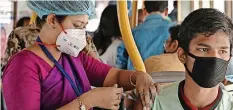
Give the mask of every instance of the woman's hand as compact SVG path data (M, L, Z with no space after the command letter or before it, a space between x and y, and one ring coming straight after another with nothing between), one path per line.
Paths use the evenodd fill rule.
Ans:
M114 87L108 87L96 88L86 93L81 96L80 95L80 99L82 102L87 108L87 109L91 108L96 107L107 109L118 110L119 108L119 104L120 104L123 91L123 89L121 88L117 88L117 85L114 85Z
M153 80L149 74L141 72L136 72L134 73L135 75L136 88L138 95L139 95L143 105L143 110L150 110L152 106L151 106L154 100L157 93L156 85L155 85Z

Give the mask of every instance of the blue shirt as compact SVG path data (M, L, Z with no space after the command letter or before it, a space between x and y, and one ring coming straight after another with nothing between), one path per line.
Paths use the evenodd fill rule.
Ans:
M164 52L163 43L168 39L169 35L169 29L172 25L172 23L166 20L159 14L150 14L143 23L139 25L134 29L132 31L136 45L143 60L143 61L147 59L148 57L162 54ZM118 51L117 60L116 62L118 66L117 67L124 69L127 67L128 68L126 69L132 70L134 69L132 63L129 58L125 57L125 52L126 50L124 44L123 44L118 47Z

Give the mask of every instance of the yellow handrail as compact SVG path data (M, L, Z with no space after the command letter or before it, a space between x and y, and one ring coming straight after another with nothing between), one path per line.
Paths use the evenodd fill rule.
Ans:
M136 0L134 0L132 4L132 12L131 23L131 27L132 29L136 27L138 23L137 20L138 22L138 10L137 12L138 1Z
M32 15L30 19L29 25L30 23L30 25L35 24L35 23L37 16L36 11L35 13L33 10Z
M117 8L119 24L122 36L123 41L128 52L130 58L133 64L135 69L138 71L146 72L146 71L145 67L138 50L134 41L130 26L128 14L127 7L127 1L125 0L118 0L117 3Z

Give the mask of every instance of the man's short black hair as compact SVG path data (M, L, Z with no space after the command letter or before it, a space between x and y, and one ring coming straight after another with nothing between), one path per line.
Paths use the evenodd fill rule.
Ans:
M174 1L173 3L173 7L176 8L177 8L177 1Z
M189 45L192 39L193 39L198 35L203 35L207 37L208 37L218 32L218 31L222 31L228 35L229 37L230 43L232 48L233 27L233 25L231 19L223 13L216 9L210 8L206 8L204 9L199 9L190 13L184 20L181 25L178 37L179 45L180 47L184 49L185 53L189 51Z
M173 26L169 28L169 31L171 38L172 43L173 41L178 40L178 35L180 27L180 25L177 25Z
M144 2L145 8L148 13L160 11L158 12L164 12L168 7L168 1L152 1L148 0L150 1L145 0Z

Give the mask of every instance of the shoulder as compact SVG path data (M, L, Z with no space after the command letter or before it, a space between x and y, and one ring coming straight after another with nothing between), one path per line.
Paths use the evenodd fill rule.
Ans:
M133 33L138 32L147 32L154 31L158 31L158 29L164 29L169 30L167 29L175 25L175 23L173 23L165 19L161 20L163 21L157 21L145 22L139 25L132 30Z
M12 57L9 61L4 70L3 75L3 79L15 79L13 80L20 78L27 77L36 78L40 77L39 72L40 65L42 65L40 61L39 61L37 56L33 53L27 50L23 50ZM18 76L16 77L11 77L13 76Z
M74 59L77 60L81 60L83 63L86 59L87 61L89 57L88 54L84 53L86 52L81 51L77 57L74 57L70 56Z
M162 87L159 93L160 94L162 95L165 94L174 94L178 95L178 89L180 82L177 82L173 83L169 85ZM160 96L161 95L159 95L159 96Z
M13 56L11 56L13 57L9 60L8 65L13 63L22 64L32 64L36 62L36 59L38 59L38 56L37 56L32 52L28 50L23 50L21 51ZM18 66L20 66L19 64Z
M157 97L157 100L161 103L168 103L169 101L173 102L177 102L177 101L179 102L178 94L178 90L179 84L181 82L177 82L169 85L167 85L161 88L161 91L160 89L159 93Z
M165 100L170 101L168 100L173 101L179 100L178 97L178 91L179 83L181 82L177 82L175 83L161 87L160 91L159 89L159 95L158 93L157 99L162 101L163 104Z
M170 85L166 86L162 88L157 96L156 96L154 104L153 110L169 110L173 109L182 110L182 107L179 100L178 95L178 87L180 82L175 82L177 83L174 83Z
M223 89L223 94L222 99L220 103L217 108L217 110L224 110L222 109L227 110L232 110L233 108L233 98L232 94L231 94L228 92L224 90Z
M8 62L5 68L4 73L8 71L6 70L24 70L22 69L26 67L36 71L36 65L37 67L40 63L38 61L38 56L36 56L33 52L26 50L22 50L24 51L21 51L13 56L12 57Z
M231 93L224 90L223 89L223 94L222 98L223 96L222 100L226 101L230 103L231 103L232 107L233 105L233 95Z

